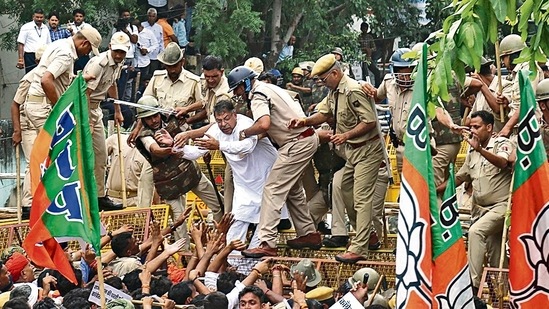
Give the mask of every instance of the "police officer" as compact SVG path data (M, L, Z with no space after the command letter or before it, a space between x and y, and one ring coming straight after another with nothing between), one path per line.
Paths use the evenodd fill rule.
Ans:
M299 94L299 98L302 104L303 110L307 113L312 102L312 84L307 81L307 85L304 84L307 80L304 74L303 69L299 67L295 67L292 71L292 81L286 84L286 89L289 90L294 91Z
M186 204L186 192L192 191L205 202L208 207L213 211L215 219L219 221L222 214L212 185L200 171L196 162L184 159L183 154L174 147L174 135L180 131L177 121L172 117L165 121L160 113L153 109L161 107L154 96L144 96L137 102L145 107L137 109L137 117L142 123L143 127L136 142L136 147L150 163L153 169L154 185L159 196L164 199L171 207L174 219L179 217L184 211ZM178 239L183 238L188 238L185 225L173 231Z
M536 90L536 99L539 105L539 107L542 113L542 117L540 119L540 129L548 159L549 159L549 80L545 79L540 82Z
M513 62L519 57L522 50L527 47L520 36L515 34L512 34L505 37L500 44L500 56L503 63L509 72L506 79L512 83L510 93L497 94L497 103L509 108L509 119L505 124L499 134L502 136L509 137L513 132L518 122L520 101L520 93L519 80L517 72L524 69L530 70L528 62L516 64ZM543 79L543 71L536 64L536 69L532 70L537 72L535 76L531 81L531 84L535 92L538 83ZM540 114L538 110L535 115L539 118Z
M511 154L514 150L511 142L505 137L492 137L494 118L491 112L485 111L477 111L471 115L471 134L467 141L470 145L471 149L466 158L465 162L456 175L456 187L465 182L471 182L473 189L472 199L474 207L472 211L473 223L469 229L468 256L473 288L478 289L482 275L484 258L488 254L491 267L497 267L499 261L501 237L509 194L512 175L511 163L509 159ZM442 193L446 186L446 181L437 187L437 192ZM487 253L489 247L491 251Z
M41 60L37 67L30 72L32 81L29 87L28 93L23 107L27 118L27 127L22 129L22 143L24 152L28 149L29 155L34 143L34 141L47 118L53 105L57 102L59 98L69 86L72 79L74 62L78 57L89 54L93 50L94 54L99 55L98 47L101 42L101 36L95 28L90 26L81 30L70 38L58 40L48 45L42 56ZM108 203L107 199L99 199L99 206L107 208L112 207L112 202ZM27 199L28 204L24 202L23 207L29 207L33 199ZM25 178L31 177L27 172ZM30 180L25 180L26 183L30 184ZM29 186L26 190L30 190Z
M105 132L103 124L103 114L100 104L106 97L107 95L112 98L118 98L118 90L116 82L120 76L124 60L131 44L129 36L122 32L115 32L112 37L109 46L110 50L103 52L99 56L91 58L84 68L84 74L90 75L96 77L87 83L87 88L86 93L89 104L89 119L92 132L93 146L95 157L94 171L97 184L98 194L101 200L105 200L102 204L112 204L105 193L105 184L107 157L107 152L105 144ZM116 122L121 124L124 119L120 109L120 105L114 103L114 109L115 113L114 118ZM113 204L112 209L121 209L122 204Z
M124 167L120 166L118 139L116 133L107 138L105 142L108 156L110 157L110 162L109 171L106 182L107 194L115 203L122 203L123 195L121 173L121 168L124 169L126 192L126 201L129 206L134 205L140 207L148 207L152 204L154 192L153 174L151 165L141 153L134 147L129 147L126 142L129 134L122 134L120 147L122 148L121 153L124 159Z
M332 53L318 59L311 74L320 78L331 91L328 97L317 106L319 112L312 116L300 119L296 118L292 119L289 124L292 127L302 127L306 125L318 125L328 120L329 117L334 117L335 127L335 134L331 136L331 142L335 144L339 152L346 160L346 165L344 166L341 184L343 191L353 189L352 193L356 215L356 235L346 253L335 256L339 262L352 263L366 259L370 230L373 197L379 169L383 156L383 148L377 128L377 117L369 99L362 90L358 82L346 76L343 72L341 66Z
M256 73L244 66L240 66L233 69L228 76L229 86L235 96L240 96L250 103L255 123L251 127L240 131L240 138L244 139L251 136L268 134L271 139L279 146L278 156L266 181L262 197L259 227L259 239L261 243L259 247L241 252L245 257L277 256L276 243L277 232L276 227L279 222L282 205L286 202L297 233L298 238L286 241L290 248L306 248L319 249L321 245L320 234L316 232L306 204L300 177L318 147L319 142L317 134L312 127L288 128L290 120L296 118L301 118L305 116L299 104L292 99L286 91L274 85L264 83L256 80Z

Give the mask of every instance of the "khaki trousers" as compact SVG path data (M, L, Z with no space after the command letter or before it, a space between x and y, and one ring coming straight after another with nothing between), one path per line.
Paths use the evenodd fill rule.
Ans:
M153 174L152 167L149 162L145 160L143 163L143 167L140 174L139 179L136 197L127 198L126 202L128 206L149 207L152 205L154 194L154 189ZM122 199L120 198L110 196L113 202L122 204Z
M277 230L277 226L280 220L282 205L286 202L291 217L298 236L303 236L316 231L308 209L306 203L301 180L301 176L317 149L319 144L318 136L315 134L300 140L291 141L282 146L278 151L278 156L266 181L262 197L262 202L259 225L259 238L261 242L265 242L272 248L276 247Z
M229 164L225 163L224 182L224 188L223 192L224 200L224 213L228 213L232 212L232 206L234 194L234 184L232 174L232 170Z
M22 142L21 141L23 151L27 165L25 172L23 187L22 206L27 207L32 205L32 197L30 176L29 167L30 157L35 140L40 130L43 126L52 109L51 105L46 102L45 97L43 101L37 102L27 100L23 106L23 109L20 120L21 122Z
M333 236L347 236L348 233L345 221L345 201L342 200L341 187L341 183L343 168L334 173L333 182L333 192L337 191L338 195L336 199L335 192L332 196L332 208L331 215L332 213L331 230ZM329 210L329 205L327 205L322 191L318 190L316 194L309 200L308 205L312 220L316 227L321 220L322 220L324 216Z
M469 264L472 282L473 287L479 287L483 270L485 255L489 254L491 263L499 261L500 255L501 238L504 221L504 215L506 211L506 202L502 202L494 205L492 208L483 210L484 214L475 222L469 228L468 251ZM492 252L487 252L489 248ZM496 267L497 264L491 266Z
M94 175L95 175L97 186L98 197L103 197L106 195L105 184L106 173L107 157L107 153L105 139L106 141L104 127L102 122L103 114L101 107L89 109L89 116L90 128L92 135L92 142L95 155Z
M201 178L198 185L190 190L197 195L212 211L214 219L218 222L220 221L223 215L223 210L222 210L216 195L215 190L217 190L211 182L207 178L202 172L201 174ZM220 197L223 199L223 196Z
M373 199L381 161L383 160L382 145L380 140L372 141L361 147L354 149L348 144L345 144L344 149L347 160L346 164L343 169L341 185L344 191L348 188L352 188L352 193L356 215L356 235L351 242L348 251L365 256L368 252L368 246L373 207Z
M455 163L456 158L459 153L461 147L461 143L455 143L451 144L437 145L437 155L433 157L433 165L435 186L437 186L444 182L448 177L448 171L449 163Z

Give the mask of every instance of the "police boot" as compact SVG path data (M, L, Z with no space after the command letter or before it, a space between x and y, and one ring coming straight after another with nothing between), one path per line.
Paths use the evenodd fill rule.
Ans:
M99 210L102 211L108 211L123 210L123 205L121 204L116 204L107 196L103 196L105 197L100 197L98 198L98 202Z

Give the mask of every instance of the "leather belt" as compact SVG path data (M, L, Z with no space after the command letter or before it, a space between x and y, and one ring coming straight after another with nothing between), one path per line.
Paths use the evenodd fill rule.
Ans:
M347 143L351 148L356 149L364 146L369 142L377 140L379 140L379 137L380 136L376 135L371 138L365 141L357 143Z
M308 129L304 131L299 135L298 135L296 139L299 140L309 137L313 135L314 135L315 131L313 128L309 127Z
M44 103L44 101L46 97L44 96L42 96L28 95L26 102L31 103Z
M111 197L122 199L123 197L123 192L121 191L114 190L108 189L107 191L107 195ZM130 198L137 197L137 191L126 190L126 198Z

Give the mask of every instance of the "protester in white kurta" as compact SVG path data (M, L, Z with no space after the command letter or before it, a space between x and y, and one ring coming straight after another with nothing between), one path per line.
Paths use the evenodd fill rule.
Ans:
M220 124L211 126L206 133L206 138L219 141L219 149L225 156L227 162L232 168L234 185L233 212L235 222L227 233L227 241L239 239L245 242L249 224L257 224L259 220L261 201L263 189L266 179L277 157L277 150L266 137L258 140L257 136L239 140L239 132L252 126L254 121L248 117L235 113L234 109L227 113L236 118L236 125L230 134L224 133L220 128ZM210 151L204 147L188 146L183 147L184 157L190 160L194 160ZM255 248L260 244L256 230L249 244L249 248ZM281 218L288 218L287 208L283 207ZM214 112L216 118L220 115ZM229 103L232 108L232 103L225 101Z

